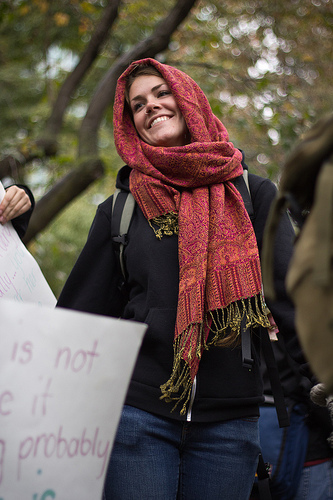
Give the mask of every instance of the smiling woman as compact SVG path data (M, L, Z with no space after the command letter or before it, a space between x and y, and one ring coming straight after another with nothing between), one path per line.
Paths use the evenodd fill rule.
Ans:
M122 277L110 233L112 196L99 206L86 244L59 298L59 306L147 323L148 327L132 376L111 456L105 484L104 500L174 500L179 497L185 500L248 500L255 474L259 452L258 419L262 390L258 357L261 328L270 326L262 294L259 247L268 211L276 190L270 181L250 174L249 178L256 216L253 226L233 180L243 175L242 153L230 142L226 128L214 114L205 95L197 84L182 71L152 59L146 59L132 63L118 80L114 104L114 138L118 153L126 165L118 172L117 187L132 194L136 202L128 233L124 256L127 274L125 297L118 292ZM279 262L277 276L281 296L274 312L275 321L283 320L283 327L287 334L294 334L290 304L284 294L283 281L287 262ZM244 365L240 340L243 321L257 332L252 337L252 370ZM293 232L286 214L278 238L284 259L290 255Z
M129 89L129 103L133 116L134 124L139 135L145 142L153 146L162 146L166 147L177 146L183 146L188 142L187 137L188 130L183 116L180 111L173 95L164 79L159 75L149 75L142 73L143 70L137 73L136 77Z

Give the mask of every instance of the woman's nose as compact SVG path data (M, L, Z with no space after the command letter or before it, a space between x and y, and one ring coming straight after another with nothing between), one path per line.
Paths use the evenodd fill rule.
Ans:
M154 101L148 101L146 104L146 106L145 113L148 114L153 110L155 109L159 109L160 105Z

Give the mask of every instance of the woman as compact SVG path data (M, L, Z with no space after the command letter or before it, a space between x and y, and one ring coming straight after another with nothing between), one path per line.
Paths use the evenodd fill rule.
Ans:
M243 174L242 153L229 142L226 129L213 113L205 96L196 83L181 71L151 59L132 63L118 80L114 106L114 137L118 152L127 165L119 171L117 186L131 191L137 203L128 233L128 243L125 250L128 298L124 305L118 289L120 273L110 237L110 218L112 197L100 205L90 231L88 240L59 298L58 306L145 322L149 325L136 363L111 457L105 485L105 499L145 499L170 500L174 498L248 500L256 469L259 450L258 426L259 404L262 400L262 386L257 355L261 328L269 325L262 294L259 255L265 219L276 190L270 181L250 175L251 194L256 215L254 231L240 195L231 181ZM283 249L276 275L280 301L273 313L287 337L293 336L292 309L284 294L283 281L291 248L292 230L286 217L282 223L279 244ZM240 345L241 320L254 327L252 352L255 362L251 370L243 367Z

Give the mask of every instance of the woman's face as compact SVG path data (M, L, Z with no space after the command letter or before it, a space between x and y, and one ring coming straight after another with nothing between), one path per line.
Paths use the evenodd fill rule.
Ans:
M130 105L133 115L134 123L137 131L142 140L151 145L165 147L183 146L189 142L186 138L186 134L188 130L184 119L168 86L164 79L156 75L142 75L135 78L130 89L129 94Z

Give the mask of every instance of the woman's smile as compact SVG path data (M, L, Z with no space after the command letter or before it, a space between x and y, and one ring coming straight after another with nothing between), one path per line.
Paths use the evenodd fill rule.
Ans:
M157 117L159 118L154 119L150 126L150 128L151 128L158 123L159 123L163 121L169 120L170 118L171 117L163 116L161 117Z

